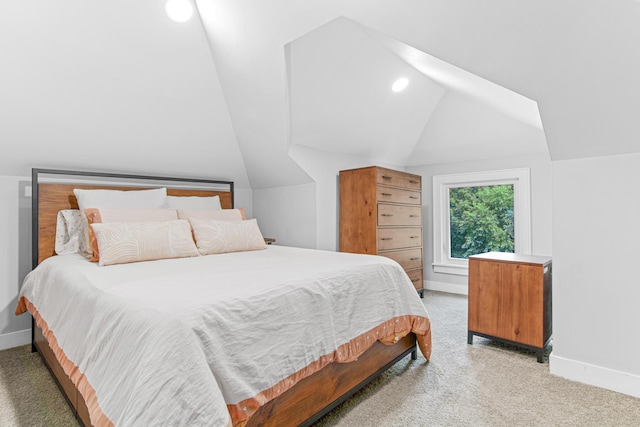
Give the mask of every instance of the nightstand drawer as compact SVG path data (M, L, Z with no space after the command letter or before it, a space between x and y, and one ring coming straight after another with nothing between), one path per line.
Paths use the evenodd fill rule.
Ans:
M378 254L392 259L393 259L399 263L405 270L417 269L422 267L422 248L416 248L412 249L400 250L395 251L381 252Z
M377 217L378 226L422 226L421 206L405 206L386 204L378 204L378 219Z
M418 227L413 227L409 228L382 228L378 229L378 251L381 251L422 246L422 228Z
M417 205L421 205L421 192L395 188L386 187L382 186L377 186L376 192L377 200L382 202L399 203Z

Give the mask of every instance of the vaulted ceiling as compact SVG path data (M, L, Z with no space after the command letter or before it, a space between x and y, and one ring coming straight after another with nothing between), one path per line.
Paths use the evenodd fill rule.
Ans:
M524 97L345 18L339 17L288 44L291 143L395 165L417 165L549 153L536 103ZM392 83L402 77L408 79L410 85L401 92L392 92Z
M6 149L0 159L0 174L26 174L29 167L58 167L226 178L235 180L240 187L265 188L310 182L308 174L289 154L294 147L331 152L401 167L548 151L553 161L640 152L639 83L640 2L633 0L547 0L529 1L491 0L408 0L397 2L378 0L194 0L200 18L178 25L165 17L162 0L87 2L83 0L26 0L18 2L0 2L0 94L0 141ZM393 94L388 87L400 74L411 79L406 91Z
M640 120L635 120L638 110L640 59L636 48L640 38L640 3L630 0L613 3L603 0L549 0L521 2L502 0L353 1L275 1L197 0L244 160L253 185L274 186L303 179L295 163L286 155L292 143L403 166L545 152L555 160L607 155L640 151ZM410 76L411 84L402 94L390 93L389 87L396 75ZM267 159L276 175L259 167Z

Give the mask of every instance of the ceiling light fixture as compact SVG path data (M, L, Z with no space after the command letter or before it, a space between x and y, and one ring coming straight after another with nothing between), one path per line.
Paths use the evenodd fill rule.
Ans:
M395 81L392 86L392 91L395 92L399 92L405 89L408 85L409 81L406 77L402 77Z
M193 13L193 6L190 0L167 0L165 4L165 12L169 18L176 22L182 23L188 21L192 17Z

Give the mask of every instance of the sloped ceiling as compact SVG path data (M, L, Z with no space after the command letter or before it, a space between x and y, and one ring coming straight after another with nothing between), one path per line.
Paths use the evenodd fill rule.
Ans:
M454 81L437 77L433 65L446 64L522 96L537 103L551 159L557 160L640 152L640 54L640 2L633 0L544 0L520 2L505 0L408 0L400 2L381 0L194 0L201 17L184 24L171 23L163 13L163 0L88 2L80 0L0 2L0 116L0 174L27 174L30 167L62 167L235 179L240 187L266 188L310 182L308 174L288 155L292 145L323 146L352 154L402 163L455 161L451 148L477 157L481 147L494 142L501 152L514 148L510 134L519 132L519 145L533 145L539 136L538 128L482 94L482 90L466 91ZM360 49L373 55L351 63L354 74L363 64L377 64L376 72L400 70L412 75L411 87L429 95L406 92L395 98L377 92L385 85L364 78L369 90L347 85L330 95L313 86L297 85L312 76L304 71L308 61L295 57L297 43L311 43L313 37L334 45L337 41L325 32L342 19L352 22L345 45L317 51L328 58ZM395 102L398 115L386 114L379 104ZM417 108L410 111L399 100L411 97ZM360 100L360 107L349 109L337 97L348 103ZM326 124L311 119L315 113L325 114ZM339 111L358 123L347 131L348 124ZM326 98L321 106L312 104L313 97ZM488 127L501 129L494 136L486 135ZM389 152L388 140L401 144ZM332 137L319 139L317 133L325 132ZM437 102L437 85L444 91Z
M29 176L31 167L37 167L226 179L234 180L239 188L249 188L249 181L206 38L198 20L182 25L170 21L164 13L162 0L112 0L108 2L25 0L16 2L0 1L0 169L2 175Z
M366 159L398 165L406 164L432 112L445 92L443 88L416 70L370 37L359 25L345 18L337 18L289 44L289 77L291 136L291 143ZM391 90L392 83L402 77L408 78L410 84L406 90L396 93Z
M341 16L288 44L291 133L291 143L362 158L373 162L407 166L534 154L549 154L536 103L531 100L358 24ZM402 92L392 92L391 85L399 77L409 78L409 86Z
M640 85L640 56L636 52L640 34L640 4L633 0L623 0L614 4L605 0L543 0L532 2L453 0L411 0L402 2L343 0L278 1L238 0L197 0L237 137L254 188L292 184L307 181L304 173L287 154L290 144L321 146L375 159L380 155L410 166L419 162L456 161L455 151L467 153L471 157L481 154L484 144L492 144L503 154L514 148L512 134L519 134L518 143L539 151L540 128L505 111L482 96L447 89L429 115L435 94L418 100L425 117L415 118L411 125L395 128L401 118L388 116L388 128L373 119L383 114L373 104L390 101L378 93L380 83L366 91L332 78L343 65L357 67L379 63L380 57L361 58L357 46L371 53L380 49L356 34L349 34L343 46L325 32L336 18L345 17L370 31L369 37L388 47L396 58L388 58L388 68L400 58L424 75L425 58L411 61L411 49L507 89L537 103L550 155L555 160L607 155L640 151L640 120L636 120ZM312 43L318 36L335 49L319 49L312 53L343 62L339 64L322 61L326 74L299 74L306 64L315 64L313 56L298 61L296 44ZM400 142L399 149L386 154L382 147L390 138ZM407 151L419 122L426 122L409 155ZM472 137L487 127L500 127L495 136ZM349 108L340 102L361 96L360 108ZM425 87L443 83L432 76L432 84L418 78ZM347 129L347 116L358 125ZM318 79L319 86L310 86L310 78ZM321 142L320 131L331 137ZM370 84L378 70L365 80ZM459 128L447 130L456 121ZM465 114L470 120L456 120Z

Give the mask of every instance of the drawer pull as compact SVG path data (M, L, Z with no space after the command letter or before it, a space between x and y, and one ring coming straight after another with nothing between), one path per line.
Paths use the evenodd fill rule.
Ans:
M414 180L409 180L409 183L413 184L417 184L419 182Z
M386 217L390 217L394 215L392 214L381 214L381 216Z
M418 199L418 196L409 196L410 199Z
M384 179L392 179L392 176L384 175L381 177Z
M389 237L385 237L387 238L382 238L379 240L388 241L393 240L393 238Z
M420 216L418 215L413 214L409 215L410 218L414 218Z
M410 281L414 282L417 282L421 279L417 278L415 278Z
M415 239L419 238L419 236L410 236L411 239Z
M384 196L392 196L392 193L381 193L383 197Z
M418 260L421 258L417 257L413 257L409 259L412 261Z

